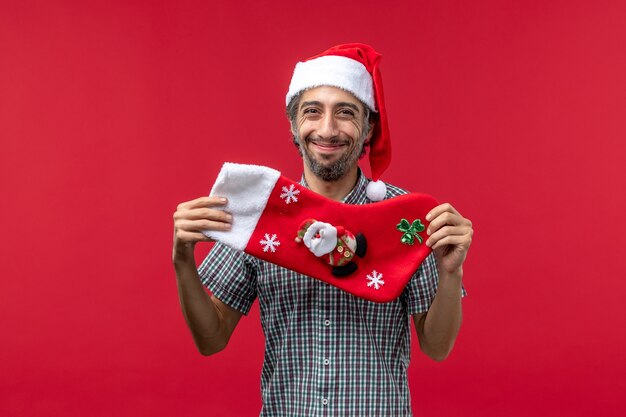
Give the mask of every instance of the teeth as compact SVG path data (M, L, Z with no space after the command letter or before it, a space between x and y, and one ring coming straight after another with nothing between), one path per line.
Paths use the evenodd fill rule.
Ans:
M343 145L344 144L334 143L325 143L313 142L319 146L326 147L338 147Z

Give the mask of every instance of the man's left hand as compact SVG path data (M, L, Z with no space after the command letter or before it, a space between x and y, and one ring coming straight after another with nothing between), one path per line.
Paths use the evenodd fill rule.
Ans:
M444 203L432 209L426 216L426 220L430 222L427 232L429 236L425 244L432 248L435 254L436 259L440 268L449 273L462 272L462 266L472 241L473 232L471 220L464 218L450 203Z

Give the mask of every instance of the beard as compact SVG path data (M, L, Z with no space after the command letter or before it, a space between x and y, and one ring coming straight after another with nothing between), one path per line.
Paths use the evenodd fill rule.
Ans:
M304 145L298 133L294 138L301 154L312 173L321 179L328 182L336 181L344 177L365 153L364 144L364 138L359 138L360 145L351 150L349 150L343 154L335 161L330 163L318 160L308 149L306 145L309 139L305 140ZM340 143L337 139L330 142L333 143Z

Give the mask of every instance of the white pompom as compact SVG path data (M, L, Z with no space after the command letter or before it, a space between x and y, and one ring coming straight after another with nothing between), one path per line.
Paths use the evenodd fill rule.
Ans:
M377 181L370 181L366 188L366 194L369 200L374 202L378 201L382 201L385 197L387 190L385 183L379 180Z

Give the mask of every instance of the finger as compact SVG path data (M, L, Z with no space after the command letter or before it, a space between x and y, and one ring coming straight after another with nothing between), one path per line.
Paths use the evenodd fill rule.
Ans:
M177 222L175 226L178 230L193 232L200 232L213 230L214 231L226 231L231 229L232 225L228 223L203 219L201 220L188 220L184 219Z
M219 206L227 204L227 199L223 197L215 196L204 196L190 201L184 202L178 205L177 210L185 210L197 208L202 207L212 207Z
M177 240L183 243L193 243L203 241L211 241L213 240L201 233L197 232L193 232L182 230L177 230L175 236Z
M223 210L215 209L203 208L187 209L176 211L174 215L174 220L202 220L206 219L209 220L220 221L230 223L232 222L232 216L230 213Z
M456 226L463 224L464 218L457 214L449 212L443 212L433 219L430 223L427 229L427 234L431 235L441 228L447 225L451 225Z
M449 235L437 241L432 247L432 251L445 246L450 245L456 246L463 249L467 249L471 244L471 237L468 235Z
M470 229L463 225L459 226L445 226L441 228L431 235L426 242L427 246L432 246L438 241L450 235L464 235L470 233Z
M437 206L430 211L426 216L426 220L430 222L433 219L445 212L450 212L457 215L460 215L458 211L449 203L444 203Z

